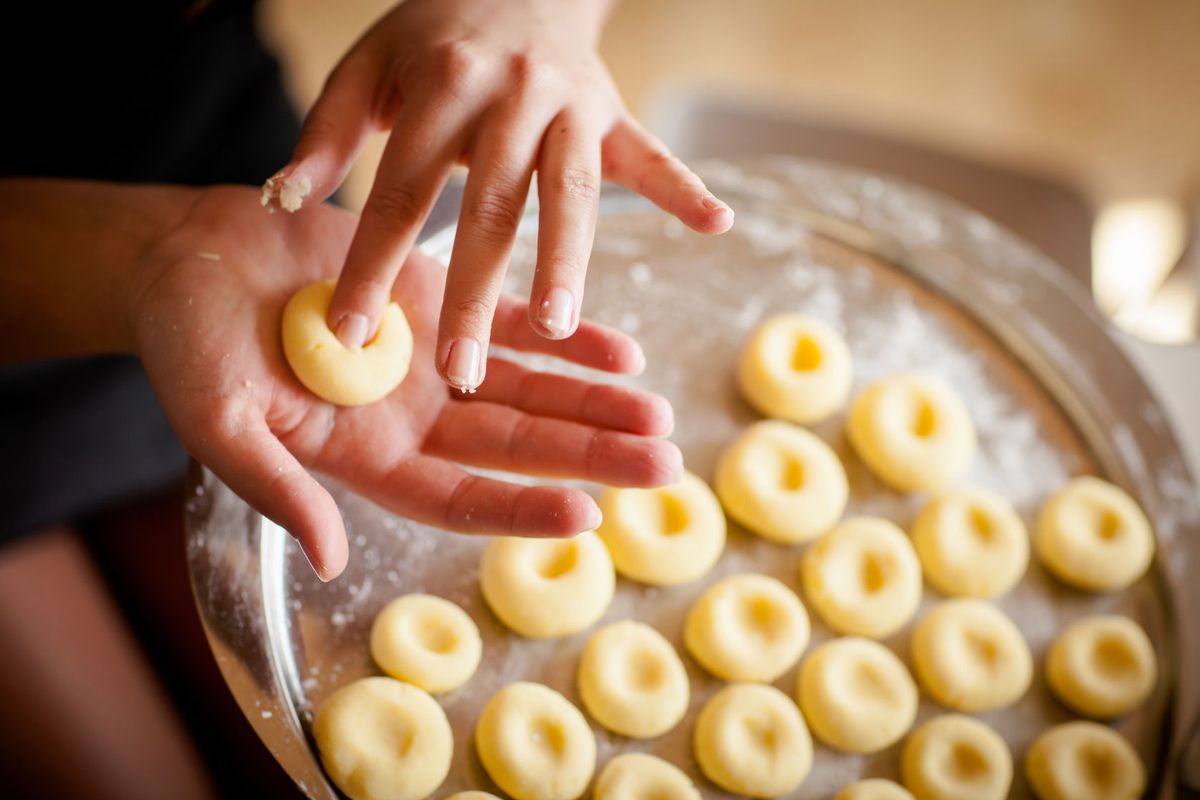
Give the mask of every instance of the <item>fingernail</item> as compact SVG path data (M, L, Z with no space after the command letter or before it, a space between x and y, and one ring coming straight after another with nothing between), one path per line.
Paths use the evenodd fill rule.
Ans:
M296 539L302 552L319 580L324 583L328 582L330 578L323 574L322 570L317 567L317 560L303 541Z
M557 335L565 335L571 330L574 313L574 298L570 291L562 287L554 287L547 292L538 310L538 322L548 331Z
M634 351L634 362L632 370L629 374L636 376L641 375L646 369L647 363L644 351L639 345Z
M481 372L479 343L472 339L462 338L452 342L449 351L446 368L446 374L447 382L453 387L465 393L472 393L479 386Z
M352 349L361 349L366 341L368 329L368 321L366 316L360 313L347 313L339 320L334 331L336 338L346 347Z
M705 194L700 203L707 209L713 211L723 211L731 213L731 209L724 203L711 194Z

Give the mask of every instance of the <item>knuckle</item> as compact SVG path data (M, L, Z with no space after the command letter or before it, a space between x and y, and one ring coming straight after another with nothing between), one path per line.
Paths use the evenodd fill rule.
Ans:
M466 86L475 82L484 67L483 58L475 46L456 40L442 43L434 46L428 55L427 62L434 78L443 86Z
M386 225L401 225L414 222L424 214L425 199L410 186L403 184L389 184L375 187L367 205L370 212L378 216Z
M488 237L495 239L506 239L512 236L520 222L521 212L521 205L512 194L499 187L484 189L469 205L465 212L466 220L471 227Z
M526 52L513 53L509 58L509 77L512 85L519 91L543 90L555 81L556 71L539 58Z
M597 201L600 193L600 178L596 173L588 169L578 168L567 168L556 178L555 187L564 197L589 203Z
M476 324L483 325L489 318L492 312L492 306L482 298L474 296L457 298L452 302L451 306L460 320L464 320L469 324Z

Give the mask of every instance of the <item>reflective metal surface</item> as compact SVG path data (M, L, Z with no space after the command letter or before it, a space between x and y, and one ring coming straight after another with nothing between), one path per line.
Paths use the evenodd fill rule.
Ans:
M1193 483L1163 413L1079 286L1043 257L985 219L940 197L881 177L789 158L706 165L705 175L739 213L734 231L714 240L696 235L643 202L619 193L605 198L584 313L637 335L647 350L649 369L636 383L667 395L677 408L676 439L691 470L708 479L717 452L755 416L738 399L731 376L734 358L747 333L765 314L795 308L843 328L856 358L856 385L892 371L919 367L941 374L963 394L979 427L981 450L968 479L1011 498L1029 525L1040 502L1074 473L1100 473L1135 493L1157 528L1160 549L1153 572L1125 593L1097 597L1067 590L1033 564L1019 588L998 603L1021 627L1036 655L1039 674L1030 693L1012 709L982 716L1006 737L1018 760L1037 730L1068 717L1041 680L1041 658L1056 632L1079 615L1104 610L1130 614L1150 632L1162 665L1162 678L1150 702L1117 726L1136 743L1160 789L1169 794L1176 754L1197 711L1200 672L1200 644L1200 513ZM297 783L314 799L338 796L323 777L306 733L313 708L331 689L372 671L365 637L375 611L398 593L427 590L460 602L478 622L485 639L484 666L468 686L441 699L456 732L455 765L439 796L464 787L491 788L470 746L474 720L490 693L512 679L545 681L577 701L573 672L587 633L550 642L527 642L507 634L482 603L477 586L479 540L414 526L332 486L345 514L351 542L351 564L341 580L321 585L286 534L262 519L206 472L197 477L188 510L189 557L198 606L219 664L247 717ZM796 589L800 549L772 546L733 527L726 555L711 575L689 588L647 589L622 582L606 621L632 616L648 621L679 646L682 613L707 584L730 572L752 570L774 574ZM906 526L921 500L889 493L859 464L843 440L841 416L814 428L846 461L852 488L851 513L881 514ZM689 748L693 715L719 685L689 663L694 700L687 720L661 739L636 744L597 730L601 762L619 750L640 749L664 755L700 779ZM794 797L826 796L858 775L896 776L899 746L871 756L849 756L818 748L815 770ZM512 289L527 290L533 262L531 219L514 256ZM451 230L426 243L435 256L448 254ZM908 661L908 628L886 642ZM775 684L793 695L795 669ZM814 644L831 634L814 618ZM941 711L923 699L922 720ZM1029 795L1019 771L1014 795ZM924 609L939 598L927 589ZM704 783L706 796L723 796Z

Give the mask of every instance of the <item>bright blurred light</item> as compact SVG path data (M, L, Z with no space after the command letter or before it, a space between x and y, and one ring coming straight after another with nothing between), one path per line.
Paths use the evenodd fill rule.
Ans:
M1094 225L1092 241L1093 259L1092 288L1098 307L1121 327L1137 335L1163 342L1187 341L1194 336L1194 306L1178 295L1166 303L1156 297L1187 247L1188 217L1179 203L1159 198L1138 198L1112 203L1101 210Z

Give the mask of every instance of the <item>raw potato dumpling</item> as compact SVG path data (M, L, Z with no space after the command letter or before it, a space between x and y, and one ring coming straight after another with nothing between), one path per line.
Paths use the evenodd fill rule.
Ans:
M502 790L516 800L574 800L584 794L595 768L596 752L595 738L582 713L563 696L546 686L528 682L517 682L504 687L489 700L478 721L475 733L477 751L487 773Z
M1135 800L1142 797L1146 787L1145 770L1135 749L1116 731L1095 722L1075 721L1052 727L1041 734L1030 747L1026 756L1026 774L1033 789L1040 800Z
M1029 555L1029 537L1020 516L1006 500L992 492L980 489L958 489L944 493L925 505L913 523L913 543L929 583L946 596L993 598L1008 592L1021 578L1027 567Z
M648 738L660 735L675 727L687 711L690 689L686 669L672 645L656 630L640 622L626 620L606 626L595 633L589 641L582 655L578 675L580 696L584 706L598 722L615 733L634 738Z
M282 315L281 336L285 356L293 372L303 385L319 397L340 406L355 406L375 402L393 391L407 375L413 354L413 336L405 315L397 303L391 302L384 309L376 335L360 349L347 348L339 341L325 320L336 283L332 278L310 284L297 292L286 305Z
M850 637L827 641L811 653L802 664L798 682L798 700L812 733L827 745L846 752L863 753L877 752L896 742L912 727L918 709L918 693L916 685L904 664L886 647L869 639Z
M1111 591L1127 587L1144 574L1150 564L1155 548L1154 536L1149 522L1138 504L1120 488L1096 478L1085 476L1073 479L1046 503L1039 516L1035 541L1035 548L1042 563L1061 580L1077 588L1093 591Z
M797 662L808 642L810 634L810 623L804 607L794 592L773 577L757 574L741 574L728 577L711 586L696 602L688 614L684 630L684 641L688 650L700 665L717 677L729 681L772 682Z
M914 800L913 795L900 785L885 779L874 778L860 781L843 787L834 798L834 800Z
M612 600L615 588L615 573L608 550L594 532L586 532L569 539L535 539L515 537L497 537L490 542L483 555L480 578L481 591L490 608L505 625L518 634L530 638L547 638L568 635L588 628L602 617Z
M697 720L694 737L694 754L704 775L714 783L727 791L755 798L767 798L785 794L799 786L811 771L813 758L812 740L798 708L786 695L771 686L756 684L732 684L721 689L703 707Z
M616 756L602 769L596 783L592 800L701 800L701 795L687 775L678 768L663 759L648 754L632 752Z
M1111 718L1130 712L1143 703L1153 690L1157 677L1157 664L1153 646L1143 629L1128 618L1111 615L1094 615L1074 622L1059 635L1049 651L1046 669L1048 683L1058 698L1075 711L1095 718Z
M681 481L674 485L650 489L608 488L599 502L604 519L597 532L608 548L617 571L626 578L650 585L669 586L690 582L706 574L716 562L724 549L726 537L726 519L717 498L706 483L692 473L685 472Z
M827 324L797 313L782 313L769 318L755 330L742 352L738 364L738 382L743 396L749 404L765 416L803 424L812 424L823 420L842 408L850 391L853 374L851 354L842 336Z
M921 599L922 581L920 564L908 537L890 521L873 517L857 517L842 522L814 545L802 561L801 576L807 598L824 621L838 633L879 638L887 636L903 627L914 616Z
M430 695L415 686L385 677L367 677L339 688L322 703L315 716L312 730L325 770L341 791L353 800L422 800L432 794L445 779L450 769L453 747L453 735L444 711Z
M445 800L502 800L491 793L476 790L469 790L454 794Z
M1009 706L1026 693L1032 680L1033 662L1029 648L1017 627L996 607L985 601L970 599L945 601L933 609L918 624L912 635L912 658L917 675L925 689L937 702L956 710L975 713Z
M976 448L975 429L967 408L957 393L939 379L921 373L909 373L889 376L867 386L855 399L850 414L847 431L850 441L866 465L884 482L899 491L938 491L948 488L967 471Z
M392 677L412 684L431 693L447 692L462 686L471 678L479 664L482 652L482 642L477 626L467 613L457 605L442 598L424 594L410 594L392 600L375 618L370 633L370 650L375 661L383 671Z
M721 455L717 464L715 487L722 504L731 517L751 531L775 543L793 544L812 540L827 531L843 515L848 497L848 484L843 466L831 448L815 435L792 424L780 421L762 421L749 426Z
M983 723L965 715L949 714L931 719L916 730L906 742L901 758L901 770L905 787L919 800L1003 800L1007 797L1013 778L1012 756L1004 740Z

